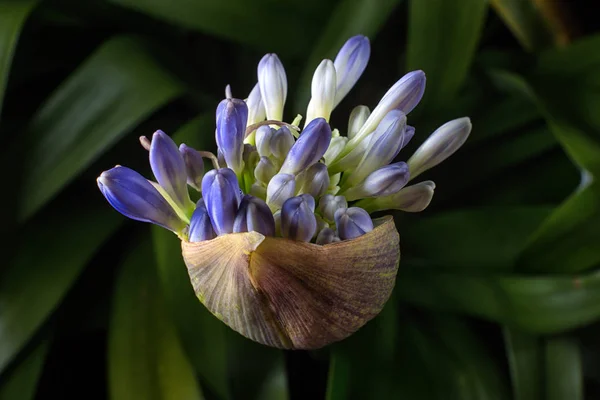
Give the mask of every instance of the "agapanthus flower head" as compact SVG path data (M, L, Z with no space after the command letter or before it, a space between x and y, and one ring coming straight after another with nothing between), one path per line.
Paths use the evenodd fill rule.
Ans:
M158 131L149 139L141 136L140 143L149 152L151 168L157 182L150 181L128 168L116 167L101 174L98 180L99 189L114 208L129 218L156 224L175 232L182 240L182 253L196 293L207 308L235 330L256 341L281 348L317 348L350 335L380 311L391 293L399 262L399 239L392 217L372 218L370 214L390 210L417 212L424 210L432 201L435 185L432 181L410 182L458 151L470 134L472 124L468 118L459 118L443 124L408 158L403 150L415 136L415 128L408 124L411 111L419 104L425 89L426 80L424 71L411 71L400 78L375 105L358 105L350 113L347 126L332 127L329 121L334 109L358 82L367 65L371 50L368 37L360 35L348 39L333 61L324 59L317 67L311 85L311 97L304 120L299 114L292 120L284 119L284 108L288 93L287 77L282 61L274 54L266 54L258 63L256 84L245 100L235 98L228 85L223 100L216 107L215 131L217 154L191 148L183 143L179 148L165 132ZM205 171L205 160L212 164L213 169Z

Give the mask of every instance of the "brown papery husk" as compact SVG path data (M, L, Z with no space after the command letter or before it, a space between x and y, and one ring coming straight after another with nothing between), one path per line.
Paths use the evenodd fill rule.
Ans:
M193 287L199 299L212 313L237 332L259 343L283 349L316 349L348 337L379 313L389 298L393 289L400 259L399 236L391 216L387 216L374 221L376 226L371 232L354 239L322 246L314 244L264 236L256 232L237 233L220 236L212 240L199 242L182 242L182 252Z

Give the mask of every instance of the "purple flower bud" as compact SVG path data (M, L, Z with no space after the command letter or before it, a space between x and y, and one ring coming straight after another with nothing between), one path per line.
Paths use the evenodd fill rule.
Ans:
M335 221L338 233L341 240L346 240L353 239L373 230L373 223L368 213L364 209L357 207L349 207L351 208L339 209L335 212Z
M204 177L202 183L202 193L208 214L214 229L217 235L232 233L234 220L241 200L241 192L237 178L234 172L228 168L221 168L221 169L209 171Z
M187 176L185 162L175 142L167 135L163 132L159 130L154 133L152 139L149 154L151 169L157 181L179 208L185 212L190 211L193 204L190 199L187 187Z
M187 176L187 183L192 187L198 191L202 191L201 190L202 179L204 174L204 164L203 159L198 151L182 143L179 148L180 153L181 153L185 163Z
M404 134L406 125L406 117L404 113L397 110L393 110L388 113L378 126L376 130L371 136L369 143L361 160L355 170L351 172L347 182L348 185L355 185L364 180L369 174L382 166L389 164L396 156L403 145Z
M272 154L271 147L271 141L274 134L275 130L265 125L258 128L256 132L255 140L256 146L258 152L261 157L267 157ZM293 144L293 137L292 142Z
M256 197L249 195L245 195L241 202L234 222L233 229L234 232L247 232L254 231L262 234L266 236L275 236L275 223L274 218L267 204L262 200Z
M271 179L267 187L267 194L266 201L272 211L275 211L280 209L285 201L294 196L296 186L295 177L290 174L279 173Z
M424 181L417 184L405 187L398 192L388 196L362 200L356 204L363 207L370 212L374 212L392 209L396 209L408 212L422 212L430 203L434 194L435 184L433 181Z
M126 167L118 166L101 174L97 179L98 187L109 203L119 212L129 218L140 221L153 223L177 233L186 227L186 222L179 217L173 208L154 186L140 174Z
M352 140L354 145L368 135L391 110L399 110L408 115L422 98L425 88L425 76L424 72L419 70L411 72L403 76L384 96L359 131Z
M393 194L401 190L407 183L410 175L408 165L404 162L397 162L383 167L369 174L363 182L356 186L344 192L344 195L348 201L353 201L360 198L386 196Z
M334 230L328 227L326 227L321 230L318 234L316 240L316 244L323 245L332 243L341 241L340 240L340 239L336 234Z
M340 50L335 59L334 63L337 75L337 86L335 100L335 107L343 99L356 83L366 68L370 55L370 45L368 37L358 35L349 39Z
M236 173L240 173L243 168L243 147L245 135L245 131L248 118L248 108L246 104L243 100L235 99L224 99L219 103L216 113L216 142L229 168L233 169Z
M316 232L317 224L314 212L314 199L308 195L301 195L287 200L283 205L281 212L281 232L284 237L294 240L308 242L312 239Z
M301 174L302 176L302 184L299 193L305 193L310 195L315 198L318 198L326 192L330 184L330 180L326 164L321 163L314 164Z
M196 208L193 213L190 222L188 237L190 242L198 242L212 239L217 236L211 223L204 201L200 199L197 204Z
M307 125L294 145L290 150L282 165L280 172L296 175L320 160L326 152L332 137L331 129L328 123L322 118L316 118Z
M259 162L256 167L254 171L254 175L257 180L267 185L271 179L277 174L278 170L271 160L267 157L261 157Z
M261 96L259 84L257 83L252 90L247 99L246 102L248 109L248 118L247 125L251 125L260 122L264 120L266 115L265 108Z
M274 132L270 142L270 148L271 152L277 159L282 160L287 156L290 150L294 144L294 138L289 129L285 125Z
M265 107L267 119L281 121L283 116L283 110L287 95L287 79L284 67L276 54L266 54L259 63L257 71L259 87L263 103Z
M411 178L414 178L429 169L437 165L456 152L464 143L467 139L471 131L472 125L468 116L450 121L444 124L429 136L423 144L419 147L408 161L411 172Z
M325 194L319 201L318 212L326 221L333 222L336 211L341 208L347 208L348 204L346 198L343 196L335 196L331 194Z

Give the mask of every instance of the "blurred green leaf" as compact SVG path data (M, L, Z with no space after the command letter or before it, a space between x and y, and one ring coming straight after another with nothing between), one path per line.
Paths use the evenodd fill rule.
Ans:
M60 212L53 212L43 218L38 218L34 227L28 226L13 259L8 262L0 277L0 336L0 372L25 344L59 303L93 255L109 236L114 232L122 221L109 207L97 208L79 204L75 207L70 207Z
M181 245L179 239L172 233L160 227L153 227L153 237L159 276L165 296L166 303L169 313L179 332L183 346L189 359L196 371L202 378L202 383L222 399L231 398L227 384L227 355L226 326L208 311L195 296L181 253Z
M37 382L42 372L43 366L49 346L49 340L43 340L34 347L19 363L14 369L2 376L2 383L0 386L0 400L33 400L36 393Z
M397 380L394 374L394 359L398 345L403 345L398 342L398 331L399 323L397 302L393 293L381 313L352 336L332 346L327 391L327 400L337 400L369 398L384 398L397 390Z
M464 146L472 146L483 140L487 140L522 128L527 124L542 118L541 114L533 102L524 96L518 96L512 95L503 98L481 111L474 114L472 118L473 131Z
M491 0L491 5L519 41L524 48L530 51L542 49L553 45L553 37L548 26L544 20L535 1L531 0Z
M227 333L228 353L228 367L229 381L233 399L264 400L287 400L289 396L287 381L285 374L286 369L283 351L256 343L228 329Z
M176 331L164 303L163 295L156 276L156 266L150 240L144 237L126 258L117 280L113 303L113 312L110 324L108 351L110 394L112 399L202 399L203 397L190 364L179 341Z
M397 283L398 294L409 303L433 309L464 313L480 317L532 333L557 333L588 324L600 317L600 271L588 274L576 275L567 277L546 275L526 276L511 274L458 274L451 272L436 272L413 268L400 268Z
M13 55L21 29L27 17L38 1L36 0L23 0L19 1L9 0L0 0L0 113L1 111L6 83L9 73Z
M583 376L581 355L579 345L575 338L565 337L549 338L546 342L545 356L546 362L546 399L551 400L584 400L583 387Z
M387 398L428 399L455 399L460 400L507 399L507 388L499 367L482 340L466 322L455 316L425 313L421 313L403 322L403 330L401 352L399 363L400 369L395 372L397 382L403 382L398 386L400 390ZM421 381L416 392L414 383Z
M315 70L322 59L334 59L342 45L352 36L361 34L373 39L401 0L340 0L336 6L305 64L295 99L295 111L304 115L306 107L310 98L311 82Z
M516 207L514 208L494 208L456 211L437 214L432 217L420 219L413 223L405 223L404 226L408 234L403 236L402 242L404 262L412 266L438 267L450 270L469 270L481 272L498 271L507 271L513 269L516 259L525 245L526 240L552 210L546 207Z
M510 178L511 174L517 176L521 173L518 167L530 161L535 157L559 146L552 134L545 128L530 130L523 127L519 132L513 135L504 134L500 137L489 140L472 147L466 146L461 151L461 157L454 157L446 161L443 168L433 172L432 179L436 182L441 182L440 188L433 201L434 205L451 197L459 198L464 200L467 194L473 194L478 192L473 186L480 183L487 183L497 190L494 185L499 177ZM456 179L457 171L468 171L469 173L460 174L460 179Z
M311 31L308 27L319 27L315 20L319 16L314 14L312 19L305 13L299 13L298 7L290 7L283 2L255 1L251 4L243 0L200 1L194 0L173 0L169 2L153 0L108 0L113 3L136 10L180 26L184 28L198 30L208 34L213 35L256 47L267 51L299 55L310 46ZM279 28L276 21L286 21L293 20L295 24ZM273 34L279 29L283 29L282 34Z
M542 385L543 379L543 374L542 367L544 362L542 341L539 337L513 329L505 327L503 330L507 356L510 369L513 391L514 400L542 400L543 389Z
M600 47L600 34L596 34L583 37L572 43L567 46L563 46L547 50L539 54L535 73L545 76L570 76L575 82L582 83L591 77L600 75L598 68L600 64L600 54L598 50Z
M552 213L532 236L524 253L520 257L518 264L524 271L567 272L578 272L587 270L600 264L600 249L598 245L600 236L600 187L596 182L575 193Z
M407 70L424 70L427 76L427 88L425 92L424 101L430 111L450 102L459 90L469 71L473 57L477 47L487 9L487 1L481 0L464 0L459 7L454 0L441 0L433 1L411 0L409 8L407 52Z
M142 42L132 37L115 37L104 44L59 87L38 112L31 123L25 140L28 150L25 157L23 177L18 214L22 220L28 218L108 148L150 114L182 93L183 88L178 82L164 72L146 52Z

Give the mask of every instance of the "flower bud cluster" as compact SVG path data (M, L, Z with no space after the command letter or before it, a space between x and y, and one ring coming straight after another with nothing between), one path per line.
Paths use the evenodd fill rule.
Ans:
M256 85L245 100L234 98L228 86L226 98L217 105L215 137L218 148L217 156L196 150L184 144L178 146L163 131L157 131L151 139L139 138L142 144L149 152L150 163L156 182L147 180L135 171L119 166L102 173L98 179L99 188L112 206L127 217L163 226L192 242L210 240L222 235L254 231L266 236L275 236L323 245L356 238L373 230L376 225L368 213L392 209L414 212L425 210L432 198L436 184L429 180L410 185L410 181L440 163L460 148L470 134L471 124L468 118L455 119L437 129L406 162L396 160L400 152L413 139L415 128L407 124L407 116L417 105L424 93L426 75L421 71L409 72L391 87L372 111L367 106L359 105L351 112L345 136L328 123L332 112L357 82L365 69L370 55L370 44L366 37L359 35L348 40L334 60L323 60L316 69L311 86L311 95L303 129L299 128L300 116L290 124L283 121L288 88L285 69L276 54L266 54L258 64ZM205 159L212 162L214 169L205 172Z

